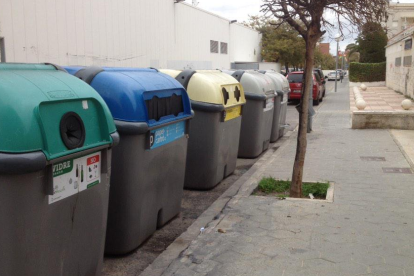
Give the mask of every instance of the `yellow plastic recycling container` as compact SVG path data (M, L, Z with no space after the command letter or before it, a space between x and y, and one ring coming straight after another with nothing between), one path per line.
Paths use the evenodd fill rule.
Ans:
M186 89L191 100L192 108L195 114L194 118L190 123L185 183L184 187L188 189L205 190L211 189L217 185L223 179L233 173L236 167L240 136L243 107L246 103L244 91L240 83L232 77L218 70L186 70L182 71L172 70L160 70L160 72L170 75L180 82Z

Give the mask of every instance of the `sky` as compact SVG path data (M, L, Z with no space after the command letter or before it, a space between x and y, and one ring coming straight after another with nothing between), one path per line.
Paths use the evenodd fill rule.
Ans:
M249 15L260 15L260 7L262 3L262 0L196 0L199 2L198 7L209 11L217 14L230 20L237 20L241 23L248 20ZM355 41L356 34L347 34L344 41L340 42L340 49L345 50L346 46L351 43ZM328 42L331 43L331 53L335 56L336 48L336 42L332 38L326 37L324 42ZM414 3L414 0L400 0L399 3ZM187 3L191 4L193 0L186 0ZM395 0L391 1L394 2L398 2Z

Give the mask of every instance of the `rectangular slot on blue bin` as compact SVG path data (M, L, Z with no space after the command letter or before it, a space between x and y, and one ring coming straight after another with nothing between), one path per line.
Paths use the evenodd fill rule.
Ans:
M149 100L145 100L146 105L148 114L148 119L158 121L163 117L172 115L176 117L180 114L184 112L184 108L181 95L172 94L171 97L165 97L161 98L156 96Z

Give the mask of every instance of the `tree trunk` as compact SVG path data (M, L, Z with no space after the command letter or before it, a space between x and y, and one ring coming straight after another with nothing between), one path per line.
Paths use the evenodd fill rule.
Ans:
M299 121L299 128L298 133L296 153L292 176L292 179L290 191L290 196L296 198L302 197L302 184L304 167L306 151L307 147L307 137L308 119L309 99L311 96L312 84L314 61L314 55L317 39L309 37L306 41L306 56L304 76L304 82L302 88L302 95L300 104Z
M290 65L286 62L285 64L286 74L290 73L289 72L289 66L287 65Z

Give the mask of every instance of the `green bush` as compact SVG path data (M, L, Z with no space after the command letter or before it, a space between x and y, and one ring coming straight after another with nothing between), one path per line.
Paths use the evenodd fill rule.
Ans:
M352 82L376 82L385 81L386 77L386 62L381 62L383 63L351 63L350 66L349 71L350 71L349 75L351 83Z

